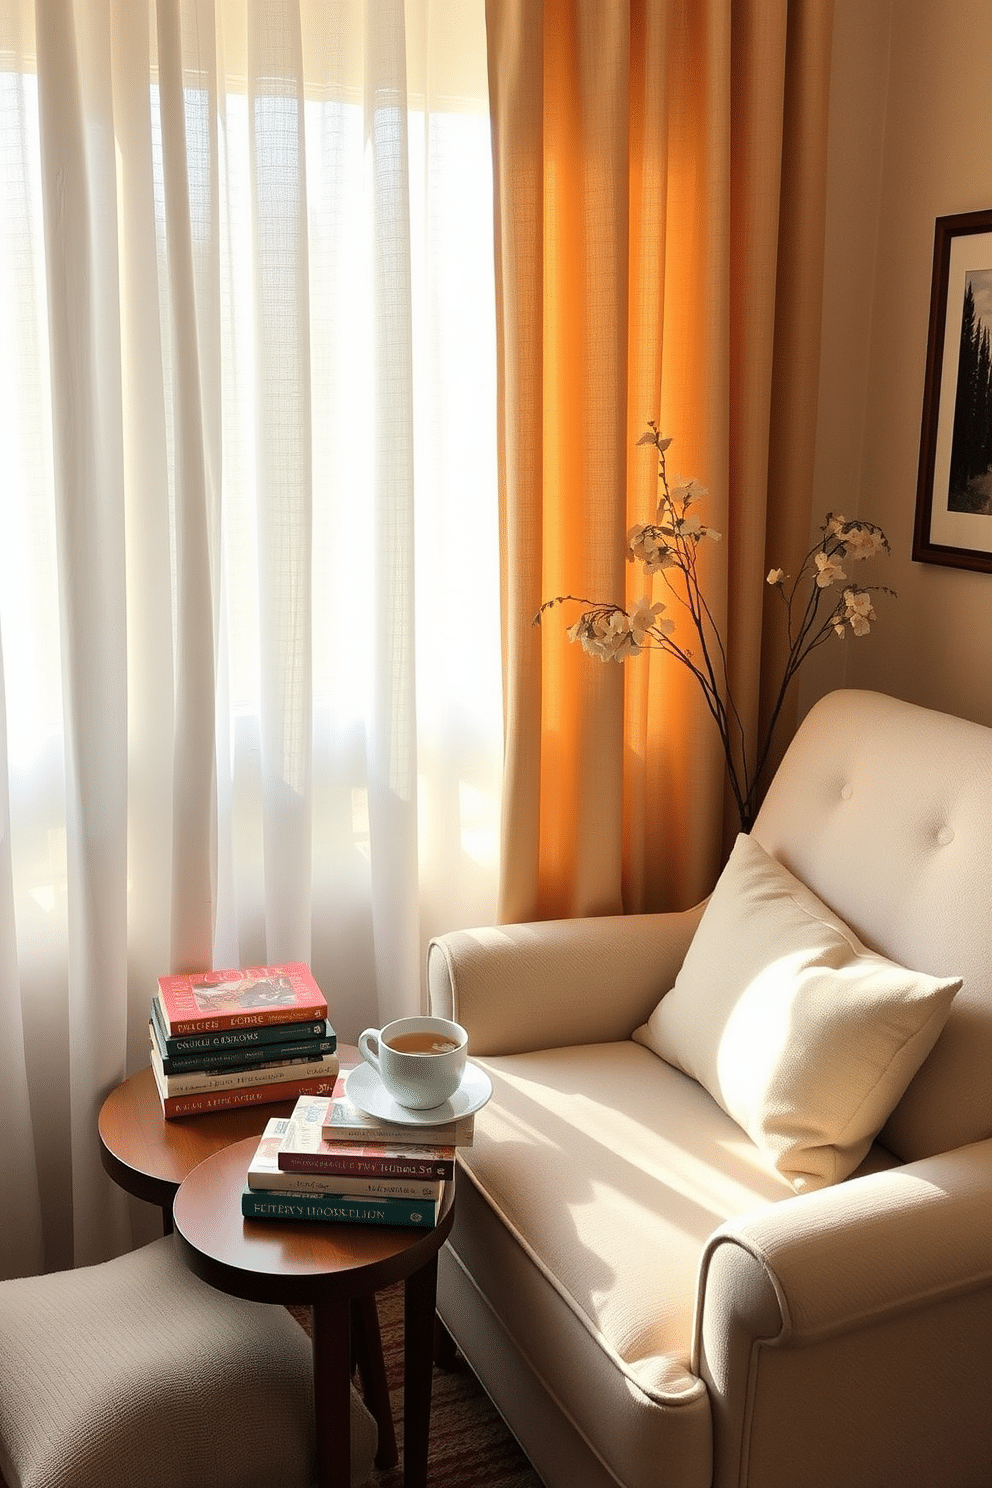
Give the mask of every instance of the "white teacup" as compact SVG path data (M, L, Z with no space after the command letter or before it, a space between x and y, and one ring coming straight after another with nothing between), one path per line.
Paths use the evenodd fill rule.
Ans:
M413 1110L429 1109L441 1105L452 1097L460 1085L466 1065L468 1034L458 1023L428 1015L395 1019L381 1029L367 1028L358 1037L358 1047L363 1059L377 1071L386 1089L398 1104Z

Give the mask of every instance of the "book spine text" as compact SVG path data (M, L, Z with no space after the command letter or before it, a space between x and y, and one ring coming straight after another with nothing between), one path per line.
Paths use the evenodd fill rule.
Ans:
M280 1150L278 1157L279 1166L283 1171L350 1174L373 1177L414 1177L424 1179L450 1179L454 1172L454 1162L447 1159L425 1159L379 1155L294 1153Z
M302 1094L317 1095L324 1094L332 1082L322 1079L296 1080L250 1087L178 1096L165 1096L159 1091L166 1119L221 1110L293 1100Z
M436 1205L432 1203L401 1200L360 1200L344 1196L326 1195L297 1196L246 1189L242 1195L242 1212L245 1217L281 1220L368 1225L395 1225L428 1229L434 1228L436 1223Z

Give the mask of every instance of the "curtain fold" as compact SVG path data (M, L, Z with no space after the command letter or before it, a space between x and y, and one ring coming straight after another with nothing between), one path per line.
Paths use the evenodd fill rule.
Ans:
M0 1151L0 1180L6 1192L17 1197L17 1203L6 1203L0 1211L0 1253L4 1258L4 1275L19 1276L35 1271L43 1254L43 1230L41 1196L33 1149L34 1139L30 1115L30 1098L25 1057L24 1021L21 1007L9 808L7 786L6 718L0 690L0 819L0 1017L5 1036L0 1041L0 1087L5 1092L4 1109L7 1137ZM3 679L3 660L0 648L0 683Z
M216 73L212 27L197 27L193 55L184 57L181 7L156 7L164 242L167 271L169 321L167 326L172 368L173 509L175 554L176 635L170 964L185 972L211 962L216 894L214 725L216 694L216 589L211 555L217 553L217 525L222 467L218 342L220 333L219 243L217 201ZM195 166L200 192L192 196L190 148L199 150ZM187 69L201 85L187 98Z
M780 564L798 563L807 547L817 377L830 5L814 0L628 0L616 6L553 0L539 7L488 0L487 18L496 202L500 491L504 578L504 676L507 728L500 908L503 921L672 907L699 899L713 884L730 831L718 737L691 676L664 656L645 654L621 668L602 665L566 643L567 612L551 611L536 631L531 622L541 602L560 594L630 604L645 592L646 580L622 562L627 529L652 518L658 494L654 453L635 444L652 418L673 438L668 469L708 486L705 519L725 540L701 555L705 593L728 644L729 675L752 749L775 644L762 634L766 547Z
M73 889L67 901L69 1071L67 1120L72 1168L79 1181L73 1221L77 1236L109 1221L99 1157L91 1136L99 1109L99 1091L111 1085L125 1055L127 823L126 819L127 725L120 344L116 271L117 245L108 13L103 12L88 35L77 36L69 5L58 3L41 8L38 27L39 109L51 385L55 528L62 659L66 876ZM109 1205L119 1240L123 1201Z
M0 488L0 1005L4 1018L0 1118L16 1150L5 1153L0 1275L95 1261L155 1232L159 1215L115 1190L100 1165L96 1117L107 1090L148 1061L148 1011L157 976L171 970L303 960L312 965L341 1039L424 1004L424 944L433 933L494 919L502 736L498 602L491 170L483 0L0 0L0 431L10 468Z
M414 534L409 496L414 484L414 401L412 327L409 315L411 274L409 184L405 164L409 151L403 4L389 0L380 9L367 53L365 86L366 134L373 144L372 201L375 230L373 257L373 322L377 428L374 482L376 522L374 537L377 602L373 619L373 643L377 654L374 726L369 743L375 765L368 801L370 831L389 838L394 851L373 863L377 979L384 990L383 1020L400 1015L403 1003L402 987L417 973L418 915L405 890L409 866L418 859L415 751L416 677L411 647L415 623ZM396 667L391 658L407 658Z
M300 959L311 960L312 850L312 511L313 507L311 350L308 305L309 267L307 177L300 165L305 158L304 75L301 19L298 8L259 6L248 19L248 130L252 217L256 242L254 289L256 351L256 426L255 465L259 511L258 548L263 849L266 866L266 943L271 960L288 961L291 947L305 951Z

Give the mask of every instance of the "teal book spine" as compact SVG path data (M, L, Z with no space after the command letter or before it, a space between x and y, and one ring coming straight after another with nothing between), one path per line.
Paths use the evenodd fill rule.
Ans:
M337 1043L336 1037L330 1036L283 1043L264 1043L230 1050L195 1053L176 1056L162 1055L162 1065L165 1073L170 1075L204 1070L233 1072L247 1070L269 1063L277 1063L287 1060L317 1060L336 1051ZM161 1053L161 1043L156 1032L156 1043Z
M367 1199L346 1195L320 1194L289 1194L282 1192L246 1188L242 1191L242 1215L249 1218L265 1218L282 1221L316 1222L382 1226L397 1226L433 1229L436 1224L438 1206L435 1202L396 1198L382 1199Z
M330 1047L320 1052L335 1052L337 1044L336 1033L330 1022L324 1018L281 1024L256 1025L239 1029L207 1030L191 1034L171 1035L167 1033L159 997L157 993L151 1002L151 1020L163 1059L194 1058L247 1058L260 1048L266 1051L257 1057L269 1060L278 1057L269 1052L269 1046L321 1041L330 1043ZM201 1064L185 1068L209 1067Z

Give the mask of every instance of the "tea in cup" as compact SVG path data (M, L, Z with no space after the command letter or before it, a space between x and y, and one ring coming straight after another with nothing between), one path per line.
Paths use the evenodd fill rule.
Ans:
M377 1071L385 1088L398 1104L413 1110L431 1109L451 1099L460 1085L466 1065L468 1036L464 1028L448 1019L426 1016L396 1019L380 1029L367 1029L359 1036L358 1047L363 1059Z

